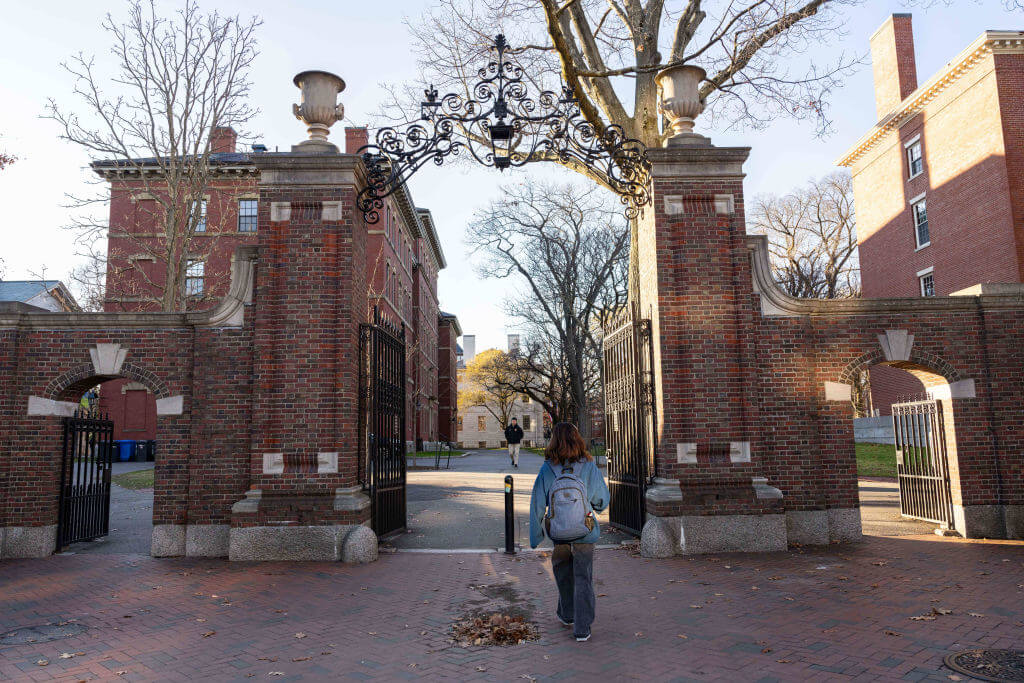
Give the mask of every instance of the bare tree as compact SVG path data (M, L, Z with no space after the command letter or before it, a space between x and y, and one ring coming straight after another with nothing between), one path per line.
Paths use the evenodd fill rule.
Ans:
M257 113L248 103L250 69L257 54L255 34L260 19L202 13L195 0L188 0L173 17L158 16L154 0L129 0L127 21L121 24L108 14L102 25L111 40L111 53L116 62L116 74L111 78L97 71L94 58L80 53L63 65L76 80L74 93L77 104L67 109L50 100L47 115L61 126L61 137L82 147L101 167L131 179L130 190L139 201L134 210L137 224L153 225L155 234L119 235L131 244L121 253L110 253L110 267L136 285L136 299L165 311L182 310L186 307L185 276L190 260L206 260L213 238L194 240L197 232L217 232L217 226L207 225L206 199L213 184L215 164L211 156L210 134L216 127L241 127ZM72 226L87 249L108 232L106 222L84 217ZM72 204L86 211L107 197L72 198Z
M511 374L515 371L507 353L494 349L488 349L476 355L467 366L460 380L457 400L459 413L471 407L483 407L498 420L501 429L505 429L510 422L517 394L510 386Z
M775 279L792 296L810 298L835 298L859 296L860 286L856 230L851 179L847 173L836 172L782 196L769 195L756 198L748 218L748 231L768 235L770 258Z
M535 183L502 187L502 197L477 213L467 229L466 241L476 258L476 269L484 278L516 278L522 285L522 292L505 303L506 315L527 333L527 353L520 353L520 371L536 371L535 383L524 382L518 389L541 402L556 418L577 421L588 436L587 408L597 391L601 320L611 311L618 310L627 299L626 273L629 230L613 199L605 190L594 185ZM546 395L542 387L561 381L568 387L569 401L559 408L555 393Z
M67 278L69 286L74 292L83 311L94 312L103 312L106 296L107 270L107 263L105 255L101 249L91 248L84 261L70 271Z
M454 91L472 99L478 64L487 58L487 49L498 30L506 34L529 78L539 87L557 91L560 80L574 90L583 116L600 134L611 123L622 127L626 135L654 148L661 145L655 74L666 67L683 64L701 65L709 72L700 94L707 102L707 119L716 127L744 126L761 127L780 116L814 120L819 134L830 128L827 99L860 59L841 55L826 63L815 57L843 31L843 18L837 7L857 0L541 0L436 0L432 9L410 27L422 81L436 84L441 91ZM381 115L391 122L417 119L422 86L397 88ZM638 296L637 227L633 223L630 239L630 292ZM563 165L606 185L605 178L582 165L549 154L548 160Z

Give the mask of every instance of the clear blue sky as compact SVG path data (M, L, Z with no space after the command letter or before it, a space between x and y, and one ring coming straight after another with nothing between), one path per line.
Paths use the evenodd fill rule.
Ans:
M58 67L59 61L80 50L106 58L106 39L100 28L103 8L124 11L120 2L9 2L3 10L4 36L0 51L0 147L22 159L0 175L0 255L6 263L8 279L25 278L44 269L48 277L63 278L76 262L71 234L60 228L68 222L63 193L87 191L86 158L78 149L56 140L56 124L40 118L48 96L69 103L72 82ZM403 18L415 18L430 0L278 2L222 0L202 3L226 13L260 14L265 22L260 31L261 53L255 67L254 102L263 111L253 125L268 146L285 148L304 138L304 129L289 111L299 95L290 79L299 71L316 68L334 71L348 82L342 97L349 120L364 125L383 96L379 83L406 81L415 75ZM504 345L505 323L500 305L510 285L506 282L478 282L466 257L461 235L472 211L497 194L499 184L537 171L499 174L491 170L426 169L410 182L416 203L433 210L449 265L439 276L442 308L458 315L465 332L477 334L477 350ZM811 126L781 120L767 130L718 132L696 125L718 145L751 145L746 194L784 191L835 169L832 162L875 122L870 64L866 64L831 101L836 130L826 139L817 139ZM891 12L913 11L919 83L925 80L986 29L1024 29L1024 16L1007 12L999 0L961 0L924 9L899 2L870 1L848 9L847 35L823 49L867 54L869 37ZM343 138L337 125L334 139Z

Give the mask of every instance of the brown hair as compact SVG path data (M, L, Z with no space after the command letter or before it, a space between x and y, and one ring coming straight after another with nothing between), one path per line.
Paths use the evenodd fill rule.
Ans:
M584 440L575 426L571 423L563 422L555 425L553 429L551 438L545 452L545 457L553 464L563 465L583 460L593 460L587 449Z

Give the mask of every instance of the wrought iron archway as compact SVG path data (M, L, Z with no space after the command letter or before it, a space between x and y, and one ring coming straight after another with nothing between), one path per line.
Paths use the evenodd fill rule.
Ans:
M360 148L367 169L368 185L358 195L357 204L368 223L377 223L386 198L404 185L413 174L430 161L438 165L465 150L477 163L503 170L543 159L587 168L618 194L628 217L634 217L651 201L649 185L650 165L643 142L627 137L621 126L611 124L599 129L582 117L579 104L571 89L563 85L561 94L545 89L532 97L521 65L515 60L503 35L499 33L490 49L496 55L477 72L479 79L470 90L471 98L453 92L439 97L433 85L424 91L426 99L421 103L420 120L398 128L388 127L378 129L373 143Z

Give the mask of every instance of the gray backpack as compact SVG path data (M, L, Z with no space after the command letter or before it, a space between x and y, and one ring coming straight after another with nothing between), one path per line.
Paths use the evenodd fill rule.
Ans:
M594 527L586 486L581 478L575 474L571 466L566 466L557 476L549 492L548 509L545 519L545 525L548 536L554 543L565 543L579 540L588 534ZM578 463L582 468L582 463Z

